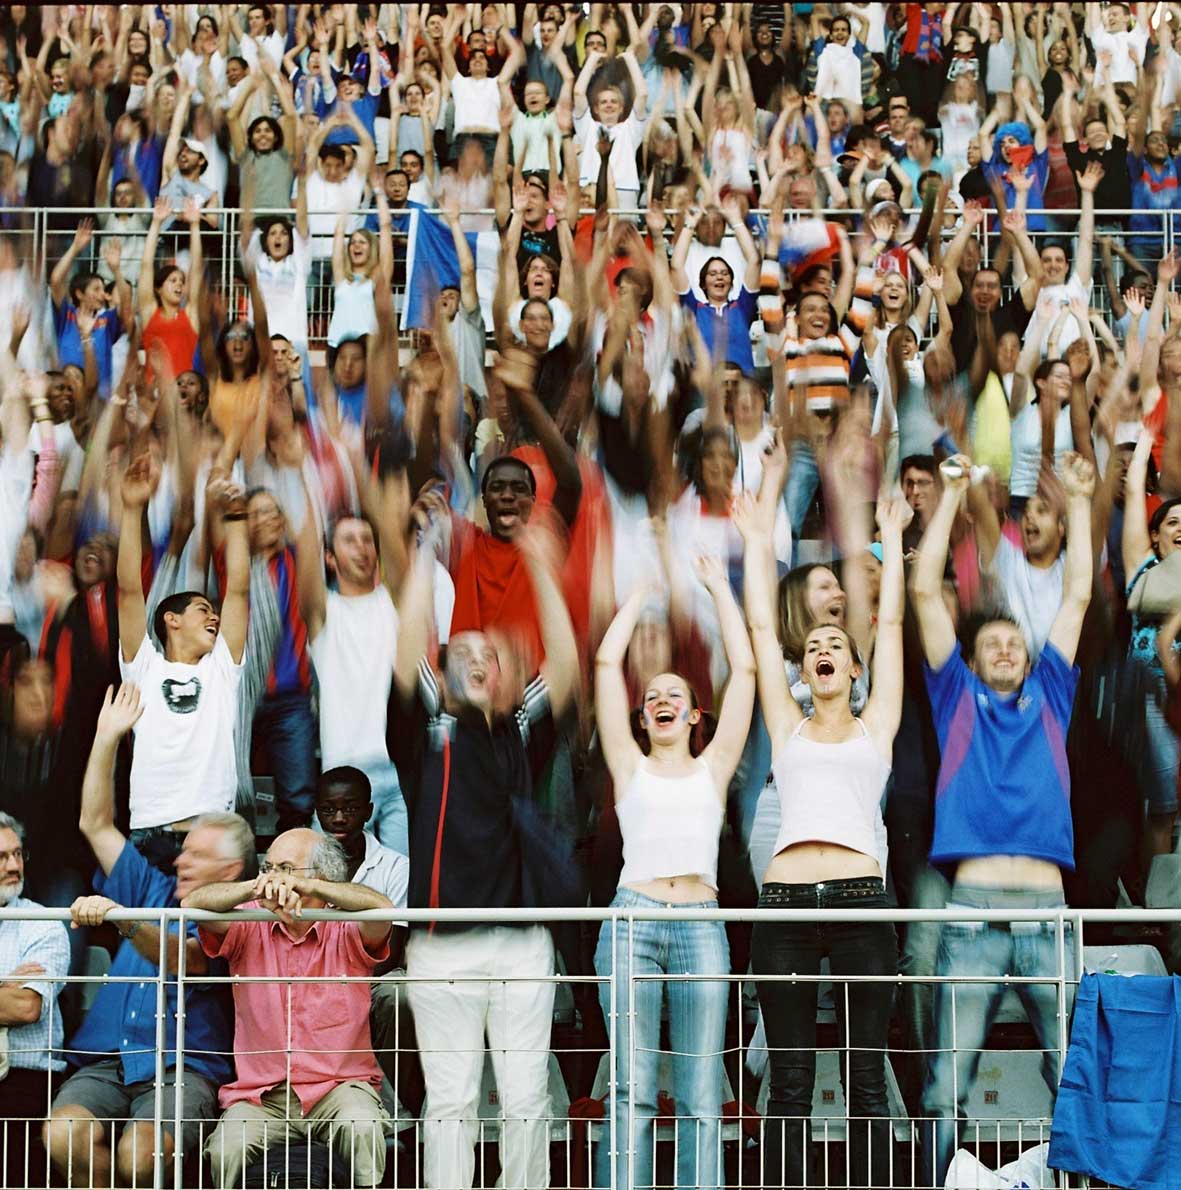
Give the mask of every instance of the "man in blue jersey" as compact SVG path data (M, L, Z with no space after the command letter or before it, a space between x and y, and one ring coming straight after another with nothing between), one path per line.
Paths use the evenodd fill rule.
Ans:
M1069 775L1065 743L1078 675L1073 661L1092 586L1091 503L1096 479L1091 464L1073 452L1063 463L1067 534L1061 604L1036 664L1032 665L1021 628L1007 617L985 621L976 634L969 664L961 655L955 629L943 599L942 584L951 528L969 482L970 460L958 455L959 474L944 474L943 494L920 547L911 590L926 661L926 679L941 752L931 862L955 872L949 906L970 909L1050 909L1064 905L1061 871L1074 868ZM942 1186L957 1143L958 1123L971 1091L982 1048L1004 988L1000 983L939 983L936 988L934 1049L923 1095L923 1115L935 1121L924 1138L925 1185ZM1035 923L948 922L942 927L936 975L1051 977L1058 971L1055 930ZM1058 1006L1054 984L1018 984L1018 991L1044 1051L1043 1074L1052 1091L1057 1086Z

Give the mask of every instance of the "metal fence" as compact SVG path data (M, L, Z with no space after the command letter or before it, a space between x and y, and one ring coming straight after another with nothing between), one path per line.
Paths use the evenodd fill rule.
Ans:
M1181 911L811 910L715 911L671 908L543 911L397 911L350 915L448 929L488 925L560 925L586 937L604 929L627 954L630 973L637 926L655 922L721 922L740 932L754 923L987 923L987 928L1042 930L1053 946L1053 968L1025 977L965 974L936 980L933 969L871 976L787 973L758 980L821 984L815 1045L817 1068L810 1120L767 1117L767 1076L759 1070L765 1039L757 1022L753 975L637 973L626 979L596 976L588 962L582 970L522 971L493 979L454 971L445 976L394 972L373 981L331 977L331 984L376 983L397 1013L414 985L546 985L556 995L546 1065L550 1108L539 1119L503 1118L496 1079L513 1053L498 1048L493 1028L477 1060L483 1071L470 1115L452 1121L454 1144L470 1146L474 1185L493 1186L502 1172L495 1148L520 1163L520 1146L538 1146L541 1175L521 1184L629 1187L675 1185L678 1158L711 1121L687 1117L667 1095L670 1067L686 1055L663 1040L655 1054L635 1043L636 997L654 980L667 990L705 980L727 984L728 1020L721 1057L723 1075L717 1168L700 1170L696 1186L783 1187L783 1171L767 1167L771 1128L796 1129L813 1160L806 1185L819 1188L858 1185L847 1177L851 1141L871 1120L849 1116L844 1095L850 1080L850 1049L833 1035L832 1020L857 985L879 984L887 997L930 991L938 984L965 992L976 985L1005 985L1001 1009L970 1095L960 1143L990 1169L1049 1139L1053 1097L1039 1070L1048 1055L1061 1066L1067 1050L1072 999L1084 969L1157 969L1142 962L1148 947L1085 948L1084 930L1096 924L1176 929ZM55 1167L40 1142L46 1113L40 1094L6 1124L0 1175L5 1187L125 1185L106 1156L125 1134L123 1158L135 1158L138 1186L214 1187L224 1183L204 1150L217 1122L193 1110L192 1086L184 1075L194 1054L186 1034L186 1000L200 987L279 982L289 988L282 1051L286 1065L317 1051L315 1037L300 1037L292 1022L294 989L325 980L277 971L253 978L189 973L181 946L174 975L154 975L154 1085L141 1106L136 1130L114 1115L55 1138ZM426 1110L407 1110L395 1063L414 1057L414 1047L396 1030L393 1045L377 1055L388 1074L384 1091L390 1118L380 1131L340 1120L318 1132L321 1149L303 1149L300 1114L290 1106L266 1128L257 1160L243 1150L239 1165L252 1165L250 1185L358 1185L354 1166L383 1170L380 1184L417 1187L432 1184L424 1160L424 1140L438 1121ZM898 1046L892 1037L885 1054L889 1132L887 1168L874 1167L873 1187L920 1187L924 1120L905 1106L895 1073L905 1062L924 1061L934 1049ZM613 1071L626 1070L630 1102L636 1102L637 1055L651 1060L660 1092L654 1122L632 1115L626 1136L618 1135L607 1106ZM1012 993L1036 985L1054 992L1054 1038L1045 1051L1031 1038ZM227 917L190 911L119 909L110 920L151 922L161 929L158 970L166 970L166 939L196 923ZM171 1104L165 1076L171 1064L165 1018L170 989L176 990L175 1052L181 1076ZM0 909L0 928L24 920L67 920L64 910ZM94 947L87 974L70 978L90 992L113 980ZM594 1039L589 1016L602 996L606 1033ZM603 1158L618 1148L627 1153L625 1176ZM340 920L341 913L308 911L311 920ZM961 1054L954 1029L939 1045ZM1086 1186L1085 1179L1059 1175L1058 1186ZM236 920L270 920L264 912L232 914ZM637 1151L651 1152L651 1166L639 1167ZM639 1129L650 1129L651 1146L640 1145ZM238 1037L238 1050L254 1051L250 1038ZM594 1181L597 1148L601 1178ZM27 1059L14 1049L16 1066Z
M44 269L45 278L69 244L80 216L94 216L97 229L90 255L79 260L79 267L100 263L103 241L117 234L125 239L145 236L149 211L134 212L144 217L142 231L103 230L110 216L127 216L130 212L107 207L89 211L56 208L0 208L0 225L15 237L23 255ZM1179 235L1174 211L1103 210L1095 212L1097 230L1118 237L1131 253L1149 262L1148 268L1155 276L1155 259L1171 250ZM207 274L226 296L230 314L245 315L247 298L239 263L239 240L242 228L242 213L238 208L209 209L218 219L217 231L205 230L202 237ZM334 292L330 257L314 260L308 280L308 343L319 348L324 342L333 308ZM1046 225L1030 232L1036 246L1049 239L1074 243L1078 209L1044 209L1026 212L1031 221L1044 221ZM395 308L401 310L407 232L395 228ZM982 258L985 263L994 258L1000 234L990 213L988 225L991 230L982 240ZM165 250L186 250L188 228L167 231L161 238ZM826 219L848 221L852 216L849 210L834 209L815 212L787 212L788 221L816 214ZM1109 316L1111 307L1101 282L1092 291L1092 307ZM1153 220L1156 228L1130 231L1124 226L1132 214ZM294 218L293 210L259 210L252 215L258 223L279 215ZM643 220L644 210L627 208L614 212L622 217ZM494 212L488 209L462 211L463 216L488 219ZM374 208L352 212L358 223L376 214ZM756 218L766 217L767 209L752 210ZM395 216L410 215L409 208L392 211ZM1096 248L1095 279L1099 280L1099 255ZM1122 275L1123 265L1117 261L1117 276ZM909 210L908 217L918 216L918 209ZM951 229L944 229L945 240L950 239Z

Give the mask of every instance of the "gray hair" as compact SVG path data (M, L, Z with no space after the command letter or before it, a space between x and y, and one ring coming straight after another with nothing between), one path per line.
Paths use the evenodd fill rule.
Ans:
M237 859L242 865L241 879L254 879L258 873L257 851L253 828L243 816L230 812L210 812L198 816L191 827L192 831L201 827L214 827L220 830L226 839L226 859Z
M339 883L347 883L349 879L347 855L341 843L331 836L324 835L319 838L311 851L308 863L318 878L328 882Z
M23 848L26 838L26 830L22 823L6 812L0 811L0 829L8 829L13 831L17 836Z

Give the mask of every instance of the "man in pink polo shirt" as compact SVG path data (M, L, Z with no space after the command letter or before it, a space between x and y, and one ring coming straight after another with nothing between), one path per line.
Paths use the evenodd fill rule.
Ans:
M236 1080L222 1087L218 1098L225 1114L206 1145L218 1187L239 1187L243 1168L260 1153L294 1136L334 1143L342 1159L351 1163L353 1187L377 1187L385 1167L384 1113L378 1092L382 1074L373 1055L369 1025L370 981L374 967L388 957L389 922L307 922L301 910L330 906L347 911L392 908L390 900L368 887L348 882L347 858L337 840L302 828L281 834L272 845L257 880L210 885L185 898L184 907L226 912L238 907L271 909L278 921L203 922L198 935L207 954L224 958L234 976L277 977L275 981L234 984Z

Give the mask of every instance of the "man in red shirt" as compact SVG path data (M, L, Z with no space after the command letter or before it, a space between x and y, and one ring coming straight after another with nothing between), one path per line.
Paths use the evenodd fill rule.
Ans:
M347 859L338 841L302 827L279 836L269 849L259 879L206 886L184 900L184 907L226 912L238 907L270 909L278 920L203 922L198 935L207 955L225 958L233 975L274 980L234 984L236 1080L222 1087L218 1099L225 1113L206 1145L217 1186L240 1186L242 1170L255 1156L294 1135L334 1144L343 1160L351 1163L353 1187L380 1185L385 1166L384 1111L378 1093L382 1075L373 1055L369 1025L370 981L375 966L388 957L389 921L305 921L302 910L330 906L347 911L392 908L390 900L370 888L349 882Z

